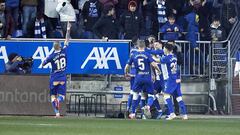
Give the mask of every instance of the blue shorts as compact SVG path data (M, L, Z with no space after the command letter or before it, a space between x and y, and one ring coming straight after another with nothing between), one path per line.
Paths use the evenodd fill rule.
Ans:
M59 95L57 94L64 95L65 97L66 93L66 83L62 85L61 84L55 85L57 86L52 86L50 89L50 95Z
M135 80L133 86L133 91L136 92L141 92L145 91L149 94L153 94L154 86L153 88L153 83L151 79L152 78L148 76L144 77L145 76L137 77L136 75Z
M166 83L166 88L164 92L173 96L176 97L182 96L181 89L181 84L180 83L176 83L176 80L168 80Z
M161 91L164 91L164 86L165 88L164 83L164 81L160 80L156 80L154 83L154 89L157 93L161 93Z
M49 85L50 91L50 95L56 95L61 94L62 95L66 95L66 84L66 80L60 80L52 79L51 77L50 82L50 87ZM63 85L59 84L55 86L54 85L53 83L56 81L58 81L65 82Z

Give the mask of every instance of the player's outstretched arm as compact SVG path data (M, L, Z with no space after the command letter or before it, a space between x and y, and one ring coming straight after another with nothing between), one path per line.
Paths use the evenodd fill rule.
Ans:
M67 47L69 43L70 35L71 27L71 23L69 21L67 24L67 29L64 43L64 47Z
M128 65L127 63L124 70L125 76L129 76L128 75L130 67L129 63Z

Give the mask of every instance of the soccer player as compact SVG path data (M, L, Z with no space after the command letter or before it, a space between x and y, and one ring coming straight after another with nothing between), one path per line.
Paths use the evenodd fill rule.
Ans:
M164 64L164 62L167 66L168 76L169 76L166 82L165 87L166 85L165 89L164 93L163 93L165 101L166 102L168 107L169 115L166 119L167 120L171 120L175 118L176 116L173 109L173 105L172 101L171 96L176 96L177 101L181 110L182 117L184 120L188 119L185 105L182 99L181 87L180 83L180 81L181 83L179 70L177 64L177 59L175 55L173 53L173 46L170 44L166 44L164 47L164 53L166 56L160 59L160 63Z
M153 96L154 98L153 91L153 85L152 80L151 67L160 71L157 65L154 61L150 54L145 51L145 42L141 40L139 40L138 43L138 49L136 53L130 57L130 58L125 68L125 74L126 76L129 72L129 69L133 62L136 70L135 81L134 79L133 90L133 94L132 111L130 115L128 116L132 119L134 119L135 118L136 108L138 106L138 102L137 101L139 96L139 92L146 90L148 94L148 104L150 107L153 103Z
M154 83L154 89L155 99L153 104L156 108L157 110L157 115L156 119L160 119L163 113L158 100L160 97L161 92L165 91L164 90L164 78L166 78L164 74L165 72L162 71L162 67L163 68L167 65L158 63L158 66L161 72L155 71L155 78L156 76ZM164 56L163 47L163 45L161 41L156 41L154 44L154 49L156 50L152 50L151 53L155 58L159 59Z
M53 45L54 51L53 53L49 55L43 63L42 65L44 66L48 63L51 63L52 68L50 76L50 92L51 100L54 111L56 115L56 117L60 117L60 111L59 113L60 106L60 102L61 104L64 100L66 93L66 82L67 78L66 75L67 57L66 51L68 44L70 32L71 25L68 21L67 28L66 37L63 48L61 48L60 42L56 41L55 41Z

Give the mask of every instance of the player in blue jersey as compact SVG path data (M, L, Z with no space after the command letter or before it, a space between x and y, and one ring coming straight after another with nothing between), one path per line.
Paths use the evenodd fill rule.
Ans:
M152 76L151 69L152 67L157 70L159 71L159 69L157 65L154 61L150 54L145 51L145 42L141 40L139 40L138 43L138 51L131 56L125 68L125 74L127 75L132 64L133 63L135 67L136 71L135 80L134 79L133 90L133 94L132 111L130 115L128 116L132 119L135 118L136 108L138 105L137 101L139 96L139 92L141 92L145 89L148 94L148 104L150 107L153 103L153 97L154 97L153 93L153 89Z
M127 108L127 112L129 113L132 103L133 94L133 90L132 90L135 77L136 70L134 66L134 64L132 64L129 72L127 75L129 75L126 77L130 77L130 92L128 97ZM137 48L134 46L133 46L130 51L130 57L136 53L137 52Z
M184 120L188 119L185 105L182 99L181 87L180 82L181 82L180 78L180 74L179 69L177 63L177 59L175 55L173 53L173 46L170 44L166 44L164 47L164 52L166 56L161 58L159 63L166 64L167 68L168 76L169 76L166 82L165 83L164 98L167 104L169 112L169 116L165 119L167 120L171 120L175 118L176 116L173 109L173 105L172 101L171 96L173 96L177 97L177 101L181 110L182 117Z
M68 21L66 37L63 48L61 48L61 45L59 41L54 42L53 46L54 50L54 52L48 56L42 65L44 66L49 63L51 63L52 69L51 68L50 81L50 92L51 100L54 111L56 115L56 117L60 117L60 111L59 113L60 106L60 102L61 104L64 100L66 93L66 82L67 78L66 75L67 59L66 48L67 50L68 43L70 36L70 31L71 25Z

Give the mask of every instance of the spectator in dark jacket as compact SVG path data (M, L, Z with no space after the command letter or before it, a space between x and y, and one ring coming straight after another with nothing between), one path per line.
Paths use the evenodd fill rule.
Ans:
M85 38L90 39L96 39L97 37L93 32L92 27L93 29L93 26L101 16L102 8L101 3L97 0L88 0L90 1L86 1L83 7L82 14L83 19L84 21L85 31L84 35L85 33Z
M223 3L223 4L221 8L221 20L222 24L225 29L227 34L229 34L230 31L233 25L237 20L236 5L233 4L233 2L232 4L230 0L224 0Z
M128 5L130 1L135 1L137 3L137 7L136 11L138 12L139 11L138 8L139 10L140 0L119 0L117 5L116 6L116 16L117 18L121 16L123 13L128 12Z
M142 5L142 9L143 17L145 21L145 36L147 36L152 35L157 36L158 29L158 25L157 16L156 1L154 0L143 0Z
M168 18L168 22L164 25L161 27L160 32L163 33L163 39L166 40L178 40L180 36L179 35L182 31L183 33L183 29L178 26L175 21L175 17L174 15L170 15Z
M58 37L53 35L54 32L56 32L51 25L49 21L50 21L49 19L45 19L43 15L43 12L39 11L37 11L37 16L28 21L27 28L27 33L26 37L29 38L60 38ZM43 29L45 26L45 30ZM40 29L37 28L39 27Z
M6 27L5 38L10 39L14 33L17 27L18 22L19 6L19 0L7 0L5 1L6 7Z
M118 39L119 29L119 22L114 18L115 12L115 10L113 6L109 5L104 8L104 15L97 21L93 27L93 31L99 38L106 39Z
M212 23L210 27L211 27L211 36L213 41L221 41L226 39L226 34L225 29L221 26L220 19L216 18L214 18Z
M137 3L134 1L130 1L129 4L129 11L122 15L120 21L121 25L123 29L124 37L124 39L132 39L134 37L139 37L141 33L142 35L143 33L144 26L143 17L136 11L137 7Z
M200 36L201 40L210 40L211 38L210 25L210 12L211 12L209 3L207 3L207 0L191 0L190 2L194 9L199 16L199 26Z

